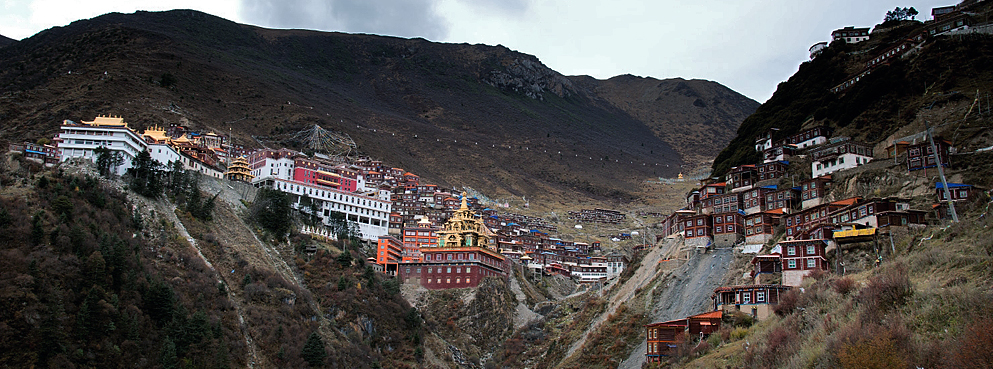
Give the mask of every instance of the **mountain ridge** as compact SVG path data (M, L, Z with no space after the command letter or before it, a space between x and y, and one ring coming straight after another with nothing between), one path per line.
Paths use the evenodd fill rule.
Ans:
M626 201L635 198L641 181L660 176L675 176L681 164L699 165L723 147L726 142L682 146L667 134L699 128L707 121L731 132L759 104L714 82L685 82L695 94L736 99L705 114L681 114L699 121L687 122L676 113L648 125L644 121L664 111L708 110L679 95L656 103L638 100L623 82L565 76L543 65L537 57L498 46L432 43L427 40L304 30L275 30L240 24L197 11L178 10L162 12L112 13L43 31L0 51L0 86L10 98L0 103L0 118L16 122L0 136L0 140L32 140L55 133L61 119L87 119L99 114L122 115L137 128L189 121L191 126L233 134L236 143L257 147L251 136L283 134L318 124L354 137L361 152L412 171L441 185L467 185L498 196L518 196L549 193L552 201L571 198L566 192L576 190L594 198ZM648 85L666 80L644 79L641 84Z

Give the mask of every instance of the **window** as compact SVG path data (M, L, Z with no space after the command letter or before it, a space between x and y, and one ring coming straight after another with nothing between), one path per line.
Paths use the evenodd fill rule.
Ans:
M795 269L796 267L796 260L790 259L792 260L788 260L787 265L788 269Z
M815 246L813 245L808 245L807 248L807 255L814 255L815 253Z
M703 236L704 234L704 229L697 229L697 236Z
M808 269L815 268L816 266L816 260L812 258L808 259L807 260L807 267Z
M765 302L765 291L756 291L756 302Z
M446 273L451 273L452 271L451 267L447 267Z
M788 250L787 253L789 256L793 256L796 255L796 251L794 246L790 246L786 249Z
M471 273L471 269L470 267L466 267L465 270L466 273ZM468 283L468 278L467 281Z
M742 294L743 300L743 304L747 304L751 303L751 293L749 292L747 292Z

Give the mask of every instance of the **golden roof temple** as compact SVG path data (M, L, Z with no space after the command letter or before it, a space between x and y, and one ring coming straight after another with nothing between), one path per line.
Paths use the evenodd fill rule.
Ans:
M437 233L438 235L438 247L443 248L476 247L486 248L496 251L494 243L495 235L473 211L468 208L467 199L467 194L463 192L461 205L448 220Z
M224 175L228 180L241 181L250 183L254 177L251 173L251 169L249 168L248 163L243 157L235 157L231 162L226 173Z

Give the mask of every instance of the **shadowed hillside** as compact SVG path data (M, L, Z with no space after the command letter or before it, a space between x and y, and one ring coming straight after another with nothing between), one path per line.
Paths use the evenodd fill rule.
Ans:
M0 35L0 48L4 47L17 42L17 41L2 35Z
M700 164L724 145L741 119L753 111L758 104L716 83L704 81L663 81L625 76L601 82L587 77L566 77L544 66L536 57L497 46L431 43L425 40L296 30L269 30L239 24L192 10L164 12L115 13L50 29L0 50L0 119L9 123L0 134L0 140L15 141L53 135L62 119L89 119L98 114L119 114L137 127L174 124L186 118L192 126L233 133L236 143L259 146L250 136L292 132L316 124L351 135L363 153L418 173L430 181L445 185L468 185L497 196L523 195L565 199L564 191L576 191L598 199L630 200L640 181L655 176L674 174L682 163ZM696 136L688 132L713 126L721 134L677 147L673 144Z

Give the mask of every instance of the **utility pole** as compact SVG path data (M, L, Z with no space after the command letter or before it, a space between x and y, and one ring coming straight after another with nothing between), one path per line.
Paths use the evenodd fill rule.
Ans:
M943 169L940 156L935 144L931 130L927 119L924 120L926 131L932 152L935 158L936 164L943 187L943 192L947 202L953 222L956 223L959 221L954 204L952 200L948 185ZM926 157L925 159L925 165L926 163Z

